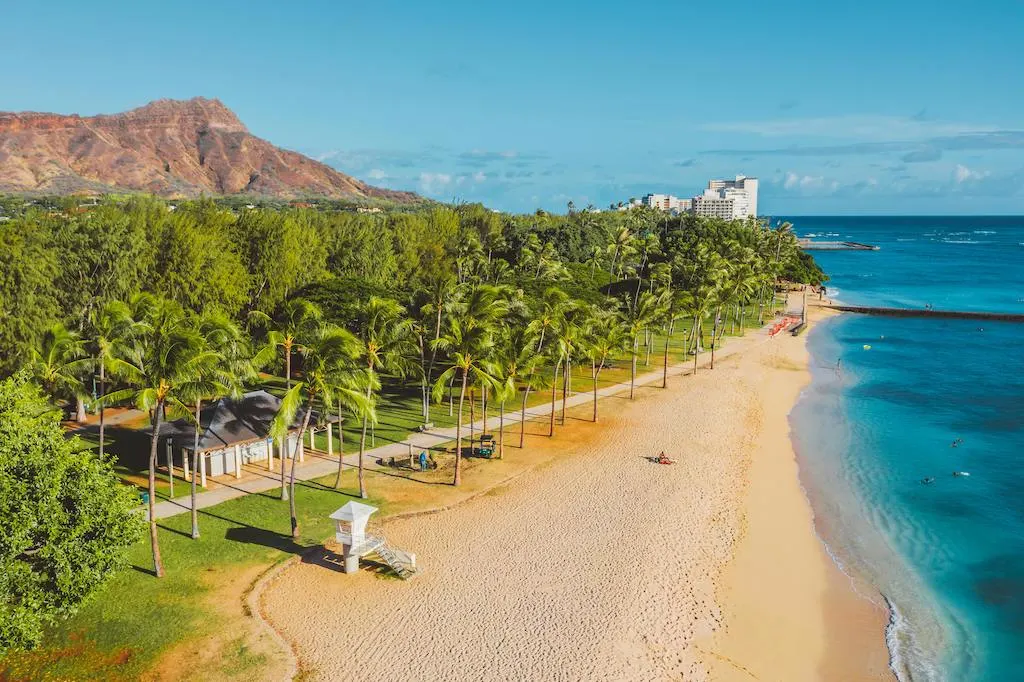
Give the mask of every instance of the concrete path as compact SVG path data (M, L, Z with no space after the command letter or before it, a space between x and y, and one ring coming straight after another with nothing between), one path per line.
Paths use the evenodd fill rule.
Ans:
M210 507L247 494L262 492L280 487L280 470L270 471L255 464L245 466L249 475L239 480L227 478L218 481L220 487L198 493L196 499L197 509ZM376 467L376 459L407 458L411 447L414 453L448 443L455 439L455 426L410 435L403 441L367 450L364 456L367 467ZM306 452L306 461L296 464L296 480L309 480L336 473L338 469L337 457L328 458L323 452ZM716 359L726 358L749 347L770 340L767 326L755 331L749 331L746 336L733 338L723 348L716 350ZM190 496L160 501L155 506L155 518L165 518L188 512L192 509ZM660 369L637 375L635 383L637 387L660 383L663 373ZM526 421L550 416L551 404L547 402L526 409ZM576 393L566 400L567 407L577 406L594 400L591 390ZM602 398L628 391L629 382L598 388L598 395ZM669 376L681 376L693 373L693 360L683 363L669 366ZM345 454L344 466L358 467L358 452ZM505 415L505 425L519 424L521 414L516 411ZM698 358L698 367L709 365L710 353L705 351ZM479 420L473 424L477 432L481 432L483 421ZM463 434L468 433L469 424L463 424ZM555 410L561 410L560 397Z

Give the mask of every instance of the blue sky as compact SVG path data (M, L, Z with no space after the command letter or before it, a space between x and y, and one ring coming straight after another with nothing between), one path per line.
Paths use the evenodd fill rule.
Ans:
M557 2L345 2L65 2L15 3L3 10L4 38L0 45L0 109L90 113L121 111L160 97L216 96L235 111L252 132L284 147L302 151L374 184L413 190L438 199L478 201L506 210L564 209L567 200L600 206L655 190L686 196L699 192L708 177L745 173L762 178L760 209L767 214L948 213L1024 213L1024 49L1020 49L1024 2L997 0L981 3L920 1L840 3L804 2Z

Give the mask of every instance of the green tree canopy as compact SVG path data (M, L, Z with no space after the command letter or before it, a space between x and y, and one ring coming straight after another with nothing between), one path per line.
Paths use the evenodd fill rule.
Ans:
M23 372L0 382L0 650L33 647L39 643L44 627L73 613L111 573L125 564L127 548L141 535L143 519L132 510L137 503L133 490L120 484L108 462L97 458L76 439L67 439L57 414Z

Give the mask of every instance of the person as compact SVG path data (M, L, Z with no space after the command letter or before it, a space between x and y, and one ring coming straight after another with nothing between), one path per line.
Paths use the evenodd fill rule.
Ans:
M420 452L419 459L419 463L421 471L427 471L428 466L427 457L427 453L425 450Z

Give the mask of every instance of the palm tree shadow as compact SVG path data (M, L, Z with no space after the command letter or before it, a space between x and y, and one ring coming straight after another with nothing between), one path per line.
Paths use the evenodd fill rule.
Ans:
M251 526L231 527L225 533L225 538L230 541L263 546L292 554L300 554L309 548L299 544L289 535Z

